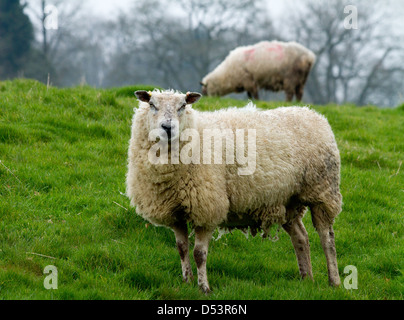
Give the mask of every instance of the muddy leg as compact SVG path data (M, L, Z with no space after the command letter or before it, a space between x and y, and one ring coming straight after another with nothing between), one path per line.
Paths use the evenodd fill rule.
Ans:
M176 240L177 248L179 252L181 260L182 272L183 279L185 282L189 282L193 279L193 275L189 257L189 248L188 231L186 222L176 224L173 228L172 228L175 234Z
M311 262L310 255L310 248L308 235L301 218L297 218L294 220L282 226L289 235L292 243L294 247L301 276L304 278L308 277L313 279Z
M198 280L198 284L202 291L206 294L210 292L207 276L206 265L208 250L208 246L214 230L209 230L198 226L195 230L195 237L194 258L197 266Z
M324 209L321 205L316 205L311 207L310 207L312 215L313 224L317 231L319 235L322 247L326 257L327 262L329 282L331 286L340 286L340 279L338 269L335 244L334 233L333 229L332 224L326 216Z

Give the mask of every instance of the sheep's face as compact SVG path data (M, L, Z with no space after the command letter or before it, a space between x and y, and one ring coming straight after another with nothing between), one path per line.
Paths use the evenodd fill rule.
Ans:
M148 116L149 130L156 130L160 140L166 140L171 141L179 138L182 131L186 126L187 122L187 115L189 112L191 107L190 105L196 102L201 98L201 94L188 92L187 94L176 93L172 91L158 92L136 91L135 94L139 100L147 103L149 108Z

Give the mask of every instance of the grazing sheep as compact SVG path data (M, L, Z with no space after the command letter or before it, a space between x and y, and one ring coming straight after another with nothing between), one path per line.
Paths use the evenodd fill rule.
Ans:
M298 101L302 99L305 84L309 73L315 62L316 57L314 53L296 42L291 42L263 41L251 46L239 47L233 50L217 68L206 76L201 82L203 94L211 96L222 96L234 92L240 92L247 91L249 98L259 99L258 90L263 89L274 91L285 91L287 101L292 101L295 94Z
M272 224L280 224L290 236L296 254L301 276L312 278L308 235L301 220L308 206L311 210L312 221L319 235L327 261L330 285L340 285L336 256L333 227L334 218L340 213L342 197L339 191L340 177L340 156L333 133L326 119L317 113L305 107L285 107L267 111L258 110L251 104L245 108L233 108L212 112L199 112L190 107L202 96L197 93L182 94L174 91L137 91L136 95L140 101L139 107L135 112L128 155L127 194L139 215L154 224L169 227L174 231L181 260L183 279L188 282L193 276L189 258L189 247L187 222L195 231L195 245L193 253L198 272L198 284L205 293L210 291L206 271L208 244L216 227L245 229L249 228L254 235L261 230L267 235ZM211 128L216 135L221 130L223 139L242 129L248 129L256 133L254 143L249 143L248 148L256 147L255 170L248 174L240 175L240 169L246 165L235 161L226 164L228 153L222 153L222 147L214 149L211 157L219 155L223 158L210 164L197 158L188 164L172 161L166 164L151 161L150 152L156 145L156 141L164 143L169 155L190 146L203 151L202 140L183 138L189 133L195 132L203 138L209 133ZM150 141L150 132L154 132L155 141ZM233 153L237 153L240 146L236 143ZM163 148L155 153L161 156ZM181 152L181 156L190 154Z

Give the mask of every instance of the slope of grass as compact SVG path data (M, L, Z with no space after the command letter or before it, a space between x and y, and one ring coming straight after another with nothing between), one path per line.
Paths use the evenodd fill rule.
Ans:
M99 90L88 87L65 89L49 88L35 81L17 80L0 84L0 299L206 299L198 290L196 282L190 285L182 283L180 262L172 232L168 229L153 227L137 216L124 195L128 140L135 99L127 96L127 89ZM345 265L355 265L358 271L358 290L329 288L327 278L326 261L317 235L307 214L304 221L310 237L312 262L315 282L300 280L294 251L287 234L282 230L276 243L256 237L247 239L238 231L211 242L208 264L209 279L213 292L207 299L402 299L404 290L404 165L404 108L392 110L363 107L330 105L313 107L327 117L335 132L342 158L342 193L344 197L344 209L335 224L336 242L340 273L343 282ZM242 106L246 102L227 99L203 98L194 108L209 110L231 105ZM46 290L43 285L45 277L43 270L48 264L58 267L58 290ZM286 103L258 102L260 108L272 108Z

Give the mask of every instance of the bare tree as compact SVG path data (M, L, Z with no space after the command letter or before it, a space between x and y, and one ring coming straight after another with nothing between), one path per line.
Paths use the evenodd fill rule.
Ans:
M66 2L68 1L56 0L51 2L47 0L32 0L27 2L29 11L37 31L36 42L36 46L42 55L38 60L41 64L46 74L50 74L51 80L53 84L64 86L69 85L76 84L87 78L91 79L93 85L100 85L102 81L93 79L93 75L89 76L88 69L98 69L94 66L94 62L101 62L95 53L101 54L101 45L97 41L98 33L91 32L97 24L97 20L91 17L83 18L82 3L77 0ZM50 3L56 12L51 13L57 15L58 24L55 29L49 28L47 21L50 13L46 9ZM89 59L89 54L94 59ZM96 67L100 67L104 64L102 64Z
M324 104L330 102L342 103L349 101L362 105L371 103L386 105L393 95L397 100L400 84L396 82L398 74L404 75L400 62L404 56L404 48L401 42L397 39L398 35L389 23L392 19L391 14L384 9L385 2L377 1L360 1L331 0L325 1L305 0L300 2L301 6L287 17L293 22L286 37L296 40L314 51L317 55L317 61L311 73L306 88L309 98L315 103ZM344 21L347 17L344 8L349 4L353 4L358 10L358 30L344 28Z
M264 13L266 9L264 2L260 0L242 0L236 1L214 0L180 0L174 5L166 0L144 0L136 2L130 12L136 12L135 16L122 14L118 21L120 35L117 41L125 43L111 60L112 70L106 80L111 80L118 74L123 78L155 83L165 87L169 86L185 90L200 89L199 81L216 65L227 55L230 50L241 44L252 43L262 39L269 39L272 32L272 26Z
M41 45L42 51L45 56L50 57L55 54L62 43L72 37L73 29L77 27L81 18L80 14L82 9L82 3L77 0L68 2L61 0L55 0L51 2L47 0L32 0L27 2L28 6L28 10L34 18L34 24L41 35L37 40ZM52 13L58 17L58 24L57 29L52 29L48 28L46 22L52 12L51 12L47 11L47 7L51 4L57 11Z

